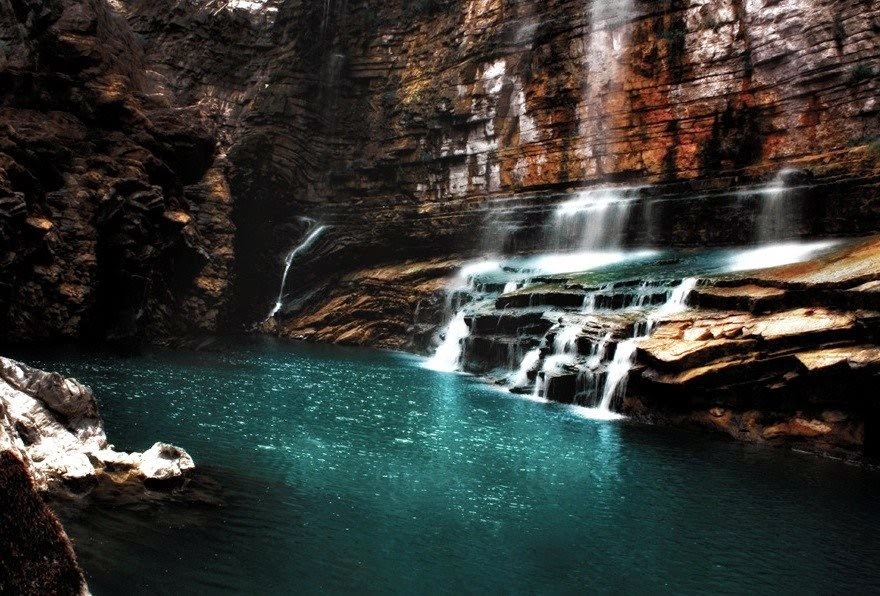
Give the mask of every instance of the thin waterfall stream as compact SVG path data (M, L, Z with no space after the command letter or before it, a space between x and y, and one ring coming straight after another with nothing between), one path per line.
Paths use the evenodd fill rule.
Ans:
M285 258L285 264L278 295L275 305L266 318L268 320L277 314L283 306L284 292L291 266L295 259L309 250L329 226L323 225L315 224L302 242L290 251Z

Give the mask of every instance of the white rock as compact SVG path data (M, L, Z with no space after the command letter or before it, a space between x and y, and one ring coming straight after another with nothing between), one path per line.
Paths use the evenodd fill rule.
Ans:
M184 450L164 443L157 443L144 454L117 452L107 441L95 398L90 389L73 379L66 379L61 374L41 371L12 360L0 357L0 450L13 449L28 466L39 490L48 490L53 484L97 478L108 468L117 471L131 471L136 478L165 480L181 476L194 468L193 460Z
M140 455L139 471L146 479L164 480L178 477L195 468L193 460L186 451L170 444L156 442L149 450Z

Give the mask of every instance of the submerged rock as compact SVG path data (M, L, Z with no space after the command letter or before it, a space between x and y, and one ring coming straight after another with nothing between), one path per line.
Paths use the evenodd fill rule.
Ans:
M157 443L143 454L118 451L108 443L94 394L85 385L56 373L48 373L7 358L0 358L0 431L9 438L9 448L26 464L37 490L44 491L80 493L103 481L137 485L152 481L169 481L181 479L196 468L192 458L183 449L164 443Z

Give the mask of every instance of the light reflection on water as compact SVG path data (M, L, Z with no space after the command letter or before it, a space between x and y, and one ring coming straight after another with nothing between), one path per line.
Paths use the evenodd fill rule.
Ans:
M133 357L63 351L18 354L35 364L76 376L96 388L112 442L123 448L144 448L159 438L184 446L225 488L226 507L218 509L174 509L157 512L112 508L62 511L95 593L278 593L331 591L410 592L563 592L582 591L671 592L872 591L880 578L880 481L875 473L785 452L752 448L685 432L582 419L567 406L529 402L467 378L421 369L413 356L263 342L246 344L218 344L206 351L153 352Z

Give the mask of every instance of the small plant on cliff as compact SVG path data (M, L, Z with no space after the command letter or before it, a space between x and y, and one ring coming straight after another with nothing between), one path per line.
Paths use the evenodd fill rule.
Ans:
M866 63L860 63L852 69L850 76L850 81L853 83L858 83L865 80L868 80L876 76L874 68Z
M405 11L410 15L416 17L424 17L434 15L443 5L442 0L409 0Z

